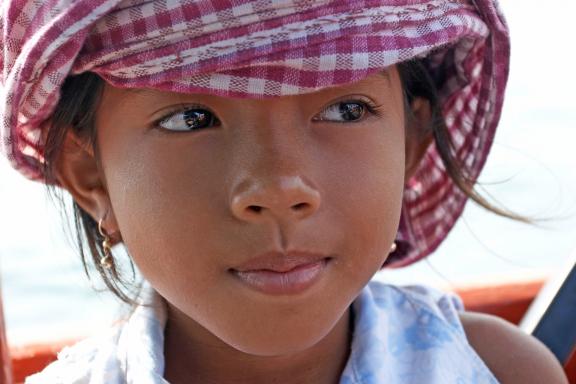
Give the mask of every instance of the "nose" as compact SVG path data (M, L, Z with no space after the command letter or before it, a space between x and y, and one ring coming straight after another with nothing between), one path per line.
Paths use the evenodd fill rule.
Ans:
M300 220L308 217L318 210L321 199L319 190L301 176L294 176L278 176L273 179L264 180L260 179L245 180L237 186L231 200L231 209L235 217L243 221L256 222L272 219L281 220Z

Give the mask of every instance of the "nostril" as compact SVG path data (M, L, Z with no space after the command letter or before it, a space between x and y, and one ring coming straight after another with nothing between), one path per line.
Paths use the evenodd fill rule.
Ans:
M306 209L309 205L308 203L299 203L292 206L292 208L293 210L298 211ZM255 205L251 205L246 208L249 210L256 213L260 213L261 212L263 208L260 206Z
M248 207L248 209L254 212L259 213L262 209L262 207L253 205L252 205Z
M301 210L306 208L310 205L307 203L301 203L294 205L292 208L295 210Z

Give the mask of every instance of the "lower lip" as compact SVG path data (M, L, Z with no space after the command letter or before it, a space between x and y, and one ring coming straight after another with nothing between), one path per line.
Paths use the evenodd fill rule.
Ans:
M317 262L299 266L287 272L276 272L268 270L241 271L233 271L234 274L244 283L250 287L265 294L276 295L291 295L300 293L306 290L317 282L321 276L328 262L328 258Z

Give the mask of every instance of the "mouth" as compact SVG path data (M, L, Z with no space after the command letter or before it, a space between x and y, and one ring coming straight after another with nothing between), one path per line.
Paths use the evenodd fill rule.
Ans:
M235 268L228 269L240 282L253 289L262 293L273 295L294 295L305 291L311 287L320 280L332 258L329 256L318 254L302 252L292 252L285 254L277 252L272 252L264 254L249 261Z

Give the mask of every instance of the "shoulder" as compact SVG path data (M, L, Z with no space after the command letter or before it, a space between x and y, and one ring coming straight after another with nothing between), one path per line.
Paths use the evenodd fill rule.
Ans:
M362 334L362 340L371 344L382 342L380 352L373 360L386 367L382 382L447 383L497 383L495 376L468 342L459 314L464 309L459 296L426 286L398 286L379 283L371 285L363 296L367 308L356 317L356 329L368 330L367 335ZM359 341L355 331L353 343ZM362 356L362 361L368 360ZM375 349L372 345L369 349Z
M459 316L470 344L501 383L536 383L563 384L568 382L559 363L550 351L539 341L533 337L524 333L520 329L504 320L490 315L470 312L461 312Z

